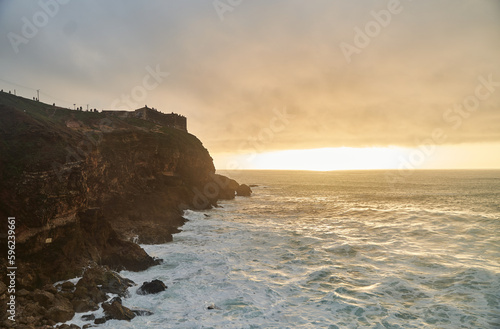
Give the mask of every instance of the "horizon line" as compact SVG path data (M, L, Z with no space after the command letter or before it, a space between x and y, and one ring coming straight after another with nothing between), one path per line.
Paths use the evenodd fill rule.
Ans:
M243 168L241 169L216 169L216 173L218 171L284 171L307 172L323 172L323 173L327 172L350 171L401 171L405 170L412 171L481 171L500 171L500 168L429 168L407 169L393 169L395 168L383 169L379 168L373 169L342 169L322 170L300 169L263 169L261 168L259 169Z

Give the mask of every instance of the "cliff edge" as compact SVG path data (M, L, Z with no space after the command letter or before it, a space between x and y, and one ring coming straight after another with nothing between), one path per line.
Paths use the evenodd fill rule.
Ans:
M83 267L91 263L108 266L113 269L143 270L156 263L137 243L163 243L171 240L173 235L184 222L182 210L206 208L216 205L218 199L233 199L240 185L227 177L216 175L212 159L197 137L184 131L139 118L119 116L95 112L76 111L22 98L2 92L0 96L0 216L2 223L0 230L0 253L7 255L7 217L15 217L17 288L33 289L57 281L80 275ZM7 268L6 257L2 257L2 274Z

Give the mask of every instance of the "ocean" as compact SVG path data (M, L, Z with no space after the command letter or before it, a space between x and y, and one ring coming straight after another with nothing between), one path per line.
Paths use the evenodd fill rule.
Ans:
M105 328L418 328L500 328L500 171L416 171L408 173L395 182L389 182L386 171L296 172L283 171L243 171L239 172L223 172L242 183L256 184L252 197L220 202L221 207L203 211L186 211L185 217L189 220L169 244L143 246L150 255L163 258L165 263L138 273L124 271L120 273L138 283L155 279L163 280L169 289L157 295L141 296L136 294L137 287L130 288L131 297L123 300L124 306L151 310L155 315L134 318L131 322L111 321L99 326ZM82 325L77 316L73 322Z

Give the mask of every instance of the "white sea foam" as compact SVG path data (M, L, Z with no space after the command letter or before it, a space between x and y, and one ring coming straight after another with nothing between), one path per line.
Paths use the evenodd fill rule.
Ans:
M164 259L164 263L139 273L121 272L137 283L158 279L163 280L169 289L156 295L141 296L136 293L137 287L130 288L131 297L123 300L125 306L153 311L153 316L137 317L130 322L110 321L100 326L106 328L452 328L495 328L499 323L500 288L499 241L500 221L498 211L488 206L498 196L499 186L483 187L482 197L472 195L469 204L461 197L447 195L436 201L436 195L427 197L425 193L431 181L411 185L412 194L381 191L367 196L377 185L377 177L366 176L357 180L355 176L341 178L343 189L321 177L321 183L311 188L310 177L291 186L289 181L275 180L267 173L261 176L248 174L246 182L268 185L266 189L257 186L254 196L220 203L224 207L202 212L187 211L185 215L189 220L171 244L143 246L150 255ZM456 181L443 179L445 187L461 195ZM450 210L440 211L439 203Z

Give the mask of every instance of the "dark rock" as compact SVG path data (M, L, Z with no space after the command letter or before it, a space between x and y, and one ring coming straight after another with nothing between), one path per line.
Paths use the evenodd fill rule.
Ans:
M59 293L58 292L57 288L52 285L53 284L45 284L47 285L43 286L42 290L49 292L55 295L55 294Z
M17 285L19 289L26 289L32 291L38 288L42 285L38 273L38 269L34 268L31 264L22 262L24 263L19 264L16 277ZM24 248L31 248L31 246L23 246L20 252L21 256L25 250ZM17 240L16 245L17 247Z
M116 301L121 304L122 304L122 299L119 297L114 297L108 302L111 304Z
M99 236L94 234L88 238L96 248L100 249L98 252L96 249L94 258L97 257L96 261L99 261L99 264L108 266L114 270L120 270L125 269L133 271L142 271L156 264L153 258L148 255L140 246L132 242L120 238L118 234L113 228L111 224L100 210L93 211L89 210L79 213L81 229L87 232L99 232Z
M213 180L216 184L218 192L218 196L217 194L218 199L229 200L234 199L236 191L239 185L236 181L225 176L217 174L213 174Z
M33 300L37 302L42 306L48 309L51 305L52 306L55 300L55 296L51 293L46 291L40 290L35 290L34 294L33 295Z
M214 304L212 304L208 306L207 309L210 310L220 310L220 308Z
M114 302L110 303L103 303L102 306L104 310L104 313L111 319L121 320L125 320L129 321L135 317L136 315L128 308L122 305L117 301L115 300Z
M74 298L84 298L88 296L89 292L87 288L83 286L83 284L81 285L76 287L74 293L73 291Z
M25 289L22 289L16 292L16 297L26 297L30 295L30 292L29 291Z
M133 309L132 311L135 315L140 316L149 316L155 314L152 312L147 310L137 309Z
M60 295L65 298L69 300L75 299L74 298L74 294L72 292L66 291L62 291L58 293L60 294L58 295Z
M25 317L21 318L23 319L18 319L18 321L22 324L27 324L31 325L37 323L39 319L38 319L33 316L29 316Z
M33 329L36 327L32 325L22 324L18 324L18 325L14 327L17 329Z
M107 293L106 295L103 291L96 287L93 287L88 293L89 298L96 303L100 303L106 301L108 298Z
M42 325L46 325L48 328L53 327L57 324L55 321L48 319L42 319L39 323Z
M93 267L86 270L82 278L78 282L76 286L77 288L81 287L85 287L90 292L94 287L98 286L101 291L105 293L109 293L116 294L123 297L129 296L127 290L130 286L134 285L133 281L122 277L116 273L104 267ZM75 291L75 297L76 295L76 289Z
M251 196L252 192L251 188L248 185L242 184L241 185L240 184L236 190L237 195L240 196L247 196L245 197Z
M63 283L62 282L61 289L64 291L73 291L75 287L75 286L72 282L68 281L67 281Z
M87 298L88 299L73 299L71 302L73 306L73 308L76 313L80 313L98 310L99 306L93 301L91 299Z
M46 309L41 305L36 302L32 302L27 304L26 305L25 303L23 312L24 316L32 316L37 317L44 316L46 313Z
M63 324L61 325L56 327L56 328L61 329L81 329L80 327L74 324Z
M132 280L122 277L116 273L111 272L107 272L104 279L105 279L101 289L105 292L108 293L116 294L120 296L125 297L129 295L127 291L129 287L133 286L135 284Z
M93 314L85 314L87 315L82 315L81 318L83 321L90 321L95 320L95 315Z
M104 317L99 318L95 319L94 324L102 324L106 322L108 320Z
M72 319L75 313L72 304L67 300L62 298L55 301L55 305L49 309L46 314L47 318L56 322L64 322L68 321Z
M154 294L161 292L167 289L167 287L162 281L158 280L154 280L150 282L144 282L142 286L137 290L137 294L141 295Z
M0 296L4 294L7 290L7 286L1 281L0 282Z

